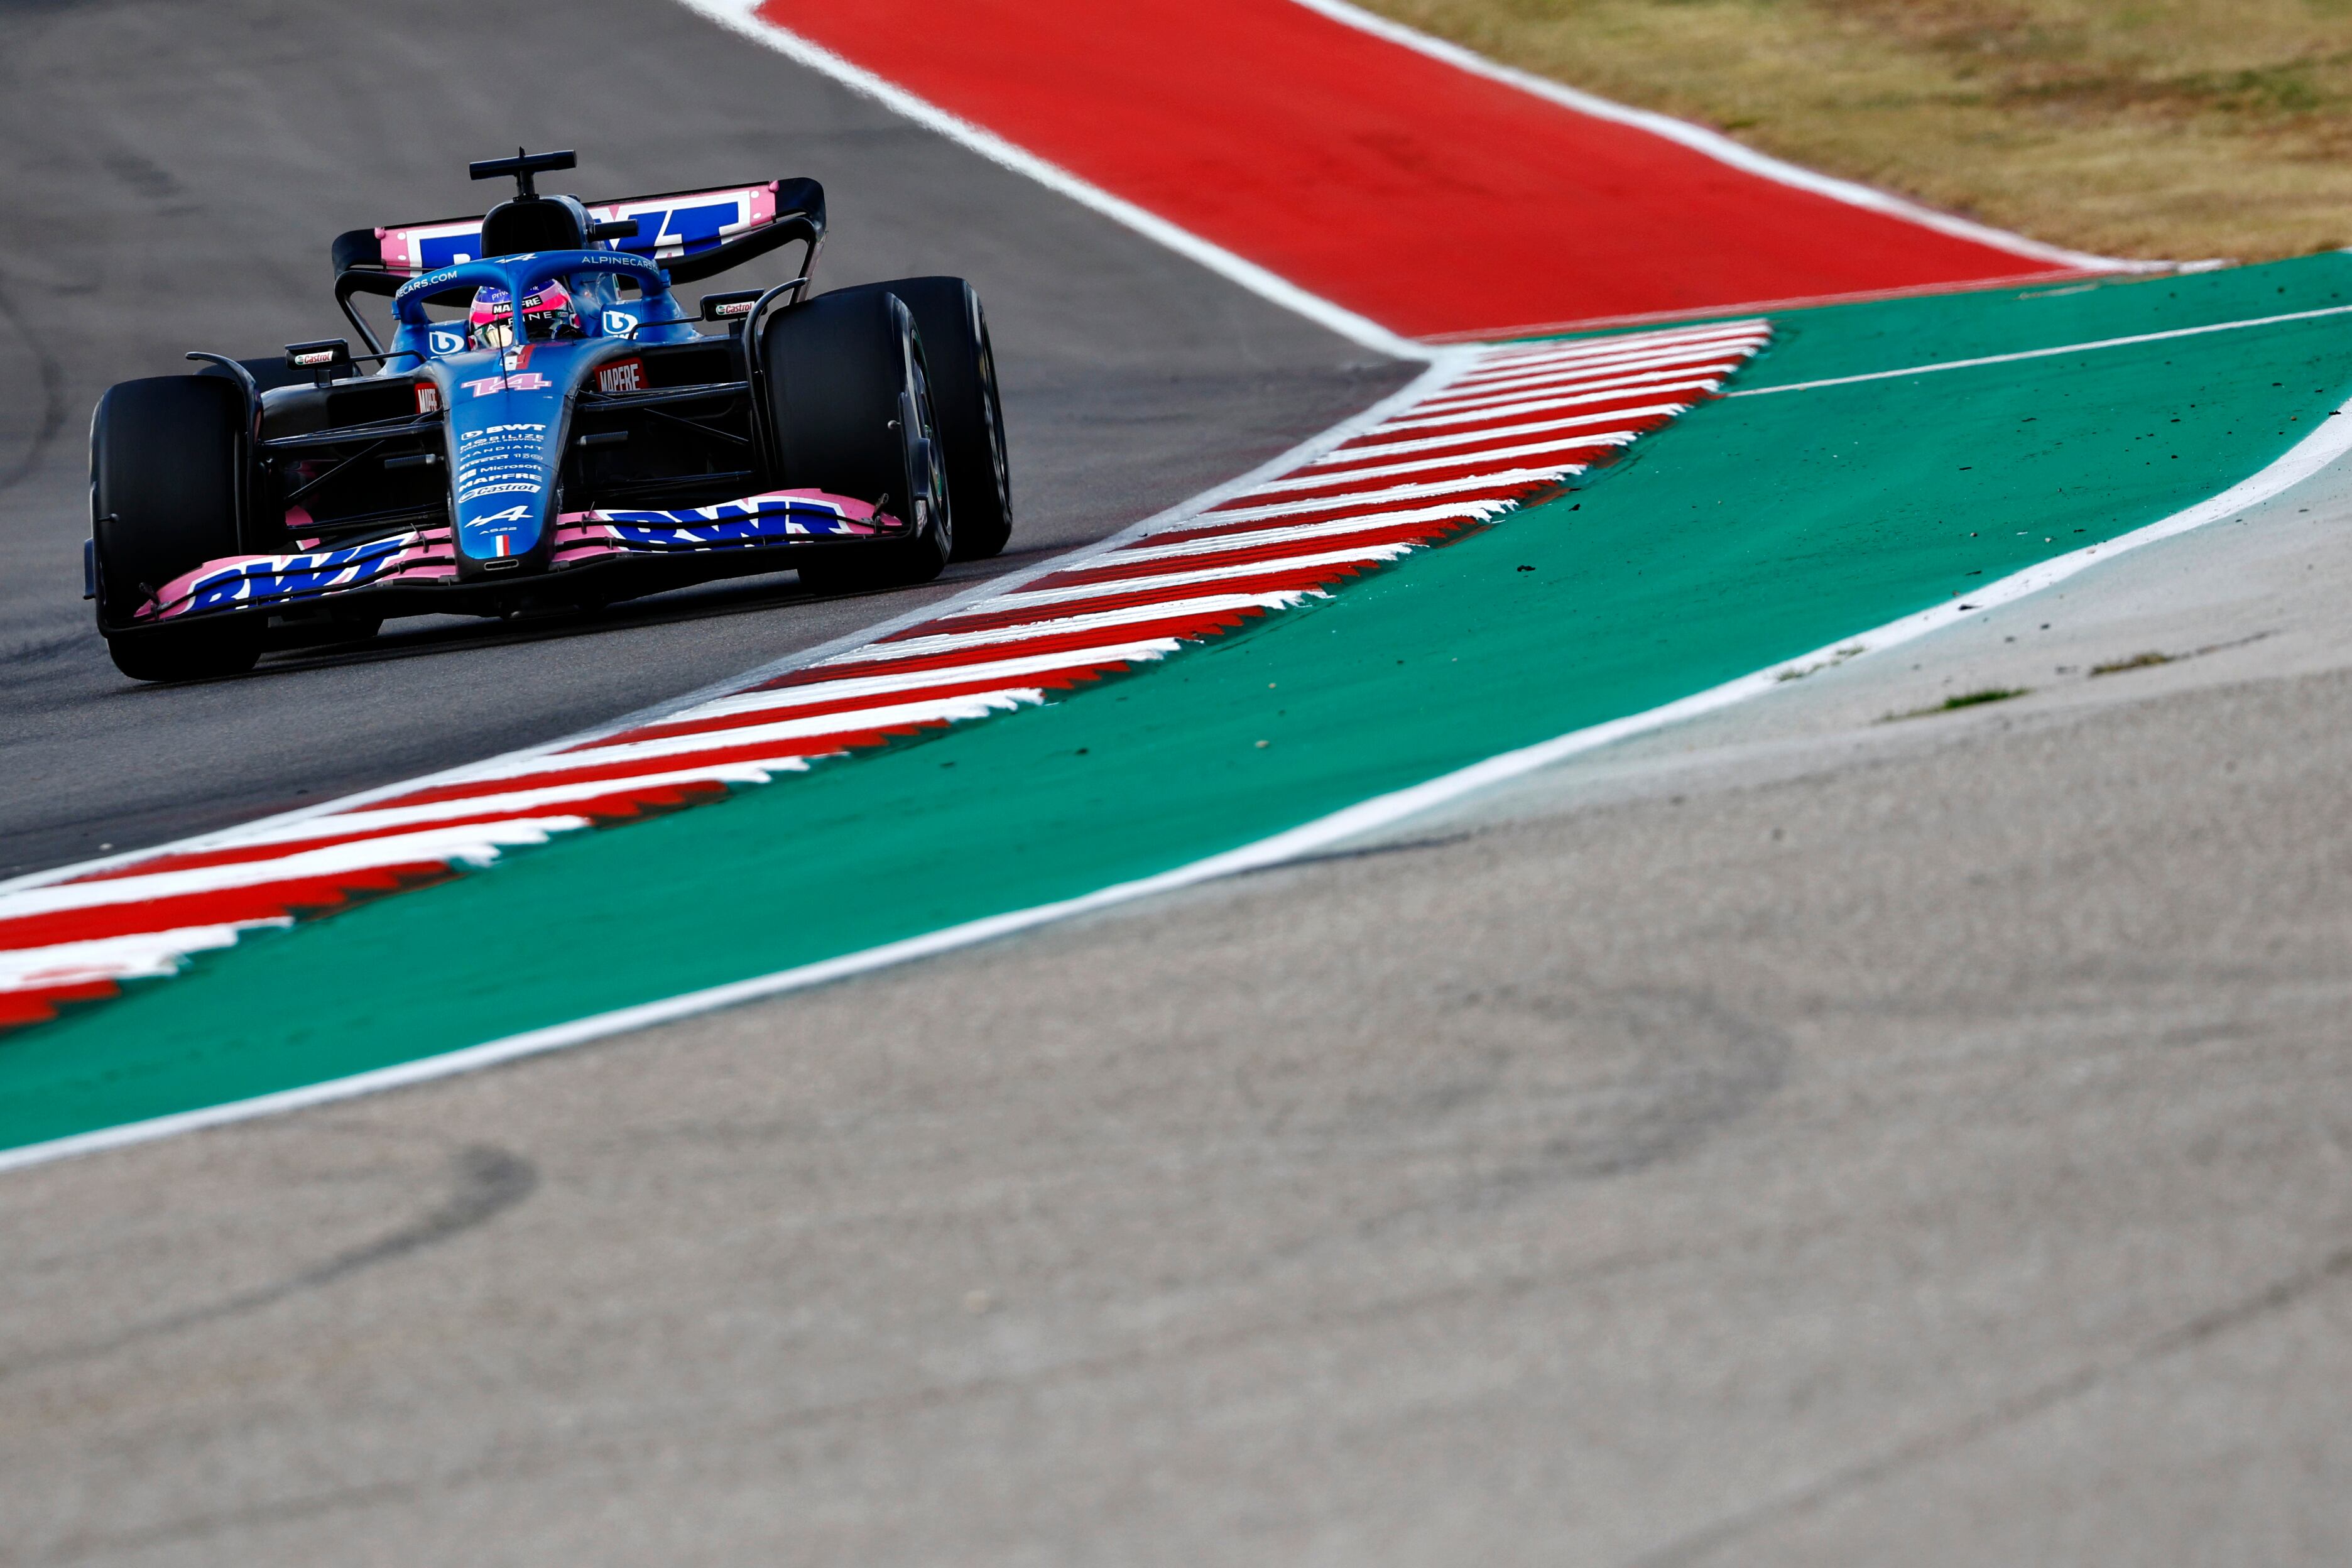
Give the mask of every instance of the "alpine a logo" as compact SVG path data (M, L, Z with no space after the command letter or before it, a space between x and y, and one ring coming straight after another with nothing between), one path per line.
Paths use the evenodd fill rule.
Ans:
M637 393L646 390L644 363L641 358L633 357L602 365L596 372L597 390L603 394Z

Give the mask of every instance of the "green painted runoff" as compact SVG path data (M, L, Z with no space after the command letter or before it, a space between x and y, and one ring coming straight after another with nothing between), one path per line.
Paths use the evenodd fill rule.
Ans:
M0 1040L0 1148L336 1078L832 956L1178 867L1503 751L1654 706L1935 604L2034 562L2142 526L2211 495L2270 463L2352 392L2352 316L1704 405L1573 494L1398 565L1328 600L1063 700L782 780L719 804L514 855L496 868L200 958L187 973ZM2087 287L1952 296L1792 312L1739 386L1764 386L2352 303L2352 256L2328 255L2270 266Z

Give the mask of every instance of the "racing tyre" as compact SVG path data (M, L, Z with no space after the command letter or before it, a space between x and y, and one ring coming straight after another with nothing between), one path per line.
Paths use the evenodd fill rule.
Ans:
M992 345L978 293L966 280L950 276L902 279L874 286L898 296L913 314L925 353L925 363L944 456L944 467L954 522L954 559L989 559L1003 550L1013 526L1009 469Z
M265 648L271 651L340 647L366 642L377 637L383 622L381 616L336 616L319 620L276 624L269 628L263 640Z
M145 627L133 626L132 615L159 587L205 562L239 552L237 468L246 404L241 385L230 378L193 375L143 379L117 384L100 398L91 426L91 477L99 626L119 670L139 680L166 681L238 673L252 668L261 653L264 616L246 616L217 621Z
M803 584L821 594L912 585L936 579L950 556L954 537L950 502L939 456L938 436L919 334L908 308L885 290L856 289L827 295L774 314L762 330L760 352L782 482L876 502L880 509L916 525L913 536L887 543L814 547L798 568Z

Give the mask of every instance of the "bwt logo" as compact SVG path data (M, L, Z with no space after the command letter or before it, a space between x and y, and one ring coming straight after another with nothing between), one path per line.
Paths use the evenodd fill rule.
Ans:
M296 555L241 567L203 581L192 591L189 611L213 609L246 601L293 597L337 587L356 586L373 578L392 564L404 538L340 550L315 556Z

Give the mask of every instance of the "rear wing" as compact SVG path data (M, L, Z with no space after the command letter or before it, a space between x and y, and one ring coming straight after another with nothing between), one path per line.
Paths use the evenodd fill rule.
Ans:
M824 189L814 179L798 178L761 184L657 194L586 206L591 225L635 219L638 234L613 241L616 247L650 258L668 271L673 283L698 282L795 240L805 244L803 276L812 268L825 229ZM338 301L350 316L353 293L390 295L410 278L480 256L483 216L477 216L350 231L337 238L332 248Z

